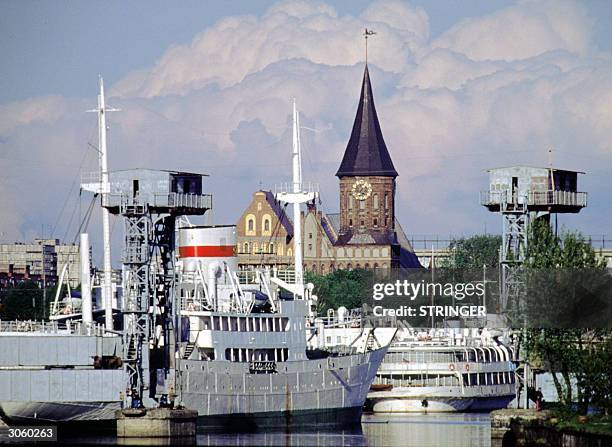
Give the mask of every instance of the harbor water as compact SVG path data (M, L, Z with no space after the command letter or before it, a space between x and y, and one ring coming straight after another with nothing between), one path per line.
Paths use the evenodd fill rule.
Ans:
M431 413L429 414L363 414L361 427L350 430L326 431L267 431L251 433L203 433L200 429L196 441L198 446L327 446L395 446L400 447L475 446L491 446L489 413ZM88 436L75 434L70 436L60 436L60 443L70 445L126 445L125 441L119 442L115 436ZM139 445L177 445L176 440L160 443L160 439L140 439L134 441ZM5 437L0 442L9 442Z

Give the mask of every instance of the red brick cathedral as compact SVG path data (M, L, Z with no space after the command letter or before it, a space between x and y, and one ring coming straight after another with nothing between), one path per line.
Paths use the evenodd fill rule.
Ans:
M336 175L340 183L340 214L325 214L318 210L314 204L310 206L304 216L303 232L304 262L306 269L320 273L327 273L336 269L364 268L368 269L411 268L421 267L404 232L396 218L395 205L396 179L398 175L384 140L376 111L368 67L366 63L356 116L344 155ZM267 206L266 216L273 214L273 222L268 223L268 228L278 228L280 238L275 238L274 253L252 253L253 243L269 247L269 241L262 239L275 237L265 234L266 224L262 219L262 234L257 233L256 205L253 201L238 223L239 245L243 268L260 264L290 264L291 260L286 258L279 263L279 253L287 254L292 246L292 234L280 233L289 226L281 224L288 219L282 207ZM278 242L284 238L287 247L281 247ZM259 197L256 192L254 200Z

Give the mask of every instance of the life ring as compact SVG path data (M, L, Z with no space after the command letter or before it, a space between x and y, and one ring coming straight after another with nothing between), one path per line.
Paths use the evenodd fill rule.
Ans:
M467 362L465 365L465 371L469 371L470 369L469 365Z
M450 365L449 363L449 369L450 371L454 371L455 369L455 365L451 363Z
M65 315L73 314L72 313L72 306L70 305L68 305L64 308L63 313Z

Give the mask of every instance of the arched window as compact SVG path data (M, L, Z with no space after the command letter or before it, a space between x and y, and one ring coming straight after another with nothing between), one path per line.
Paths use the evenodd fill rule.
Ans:
M258 253L258 244L259 243L255 242L253 244L253 253Z
M375 218L374 217L373 222L374 227L377 227L378 225L378 220L379 219Z
M287 251L287 256L291 257L292 255L292 250L290 247Z
M271 216L268 214L264 214L262 218L262 234L265 235L271 235Z
M360 210L364 210L365 208L366 201L365 200L361 200L360 202L359 200L359 208Z
M349 210L352 210L353 208L354 203L353 198L353 196L349 194L349 207L348 205Z
M256 219L254 214L249 214L246 216L245 225L245 231L246 235L248 235L252 236L256 235Z
M386 193L384 198L385 202L385 209L389 209L389 195Z
M353 222L352 218L350 219L349 220L349 226L352 227L353 226Z
M250 253L250 247L248 242L247 241L244 245L244 253Z
M352 264L350 263L347 264L347 269L350 270L352 269Z
M271 254L275 254L274 247L275 249L274 244L275 243L270 243L270 246L269 251Z
M378 210L379 208L379 198L378 194L374 194L373 197L373 206L374 210Z

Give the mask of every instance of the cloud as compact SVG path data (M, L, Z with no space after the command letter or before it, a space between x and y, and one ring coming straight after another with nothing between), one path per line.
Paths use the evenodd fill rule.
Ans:
M585 7L573 1L563 0L550 0L542 1L528 0L508 7L488 16L465 19L447 31L432 43L432 48L446 48L465 55L474 61L495 60L514 61L537 56L552 50L561 49L580 54L586 54L590 49L593 25L593 21L588 15Z
M337 180L333 177L347 143L358 99L363 69L363 27L373 28L379 33L370 40L370 72L383 133L399 174L398 213L404 228L411 233L457 233L481 231L481 220L492 219L478 204L478 190L487 186L484 169L501 164L547 164L548 147L554 147L555 164L588 171L600 177L602 167L612 163L612 55L596 52L591 34L592 20L579 3L567 2L522 2L491 14L462 21L432 41L429 36L429 18L423 9L401 2L374 2L357 15L341 15L324 3L282 2L259 16L229 16L195 36L190 44L168 48L153 66L130 73L112 87L108 103L123 110L108 117L111 168L142 167L189 170L213 174L206 185L215 195L215 221L231 222L237 218L257 187L269 188L290 178L290 100L295 96L302 114L303 134L305 179L321 183L325 212L337 212ZM0 184L1 207L12 210L0 220L0 231L17 227L22 232L37 230L40 210L47 221L55 221L76 172L96 167L96 154L86 142L95 142L95 115L81 113L95 104L95 92L87 99L39 98L0 106L0 164L11 175ZM592 220L584 220L587 231L601 232L612 215L605 203L593 202ZM19 202L5 198L19 189ZM68 227L67 212L58 226ZM36 160L35 166L20 160Z
M423 9L396 2L374 3L359 16L339 16L333 8L324 4L300 1L281 3L271 8L261 17L239 16L225 18L196 36L189 45L170 47L150 71L140 70L131 74L115 85L112 93L119 96L134 96L151 97L185 93L213 84L225 87L241 82L245 77L279 61L303 58L315 63L330 66L353 65L363 60L363 46L359 44L361 34L365 26L375 27L378 34L375 39L371 39L372 53L371 62L389 71L399 72L405 68L411 52L426 41L429 33L428 19Z

